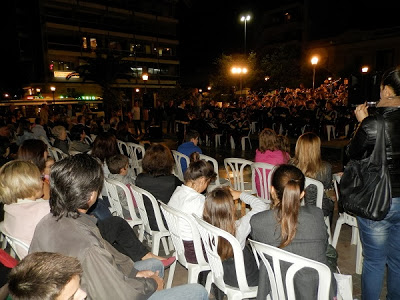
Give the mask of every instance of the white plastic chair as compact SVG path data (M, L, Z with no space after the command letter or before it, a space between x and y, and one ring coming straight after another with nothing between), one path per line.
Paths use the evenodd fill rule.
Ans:
M127 143L124 142L124 141L117 139L117 143L120 153L129 157L130 157L129 149L128 148Z
M207 191L209 192L215 188L215 187L229 185L229 181L227 179L219 177L219 168L217 160L215 158L202 154L199 155L200 159L210 162L213 164L215 173L217 174L215 181L209 184Z
M337 220L334 233L333 235L332 244L333 247L336 248L342 225L344 224L348 225L352 227L352 233L351 244L355 244L357 246L356 251L356 273L361 275L362 271L363 260L362 251L362 246L359 235L358 228L357 219L350 215L345 212L339 214L339 218ZM340 193L339 194L338 184L340 183L341 175L340 173L333 174L334 181L334 185L336 196L338 202Z
M244 263L243 253L239 241L229 233L206 222L198 217L193 215L197 223L203 244L206 251L209 265L210 265L211 271L207 277L206 286L207 291L210 292L211 284L214 283L222 292L226 294L228 299L237 299L254 298L257 296L258 286L249 287L247 282ZM221 258L218 253L218 249L219 237L221 237L228 241L231 245L234 253L233 257L234 261L238 285L240 287L235 287L228 285L224 282L224 272Z
M177 261L188 270L188 283L197 283L198 279L199 273L203 271L210 270L209 264L207 262L204 257L202 248L201 239L196 223L192 216L171 207L159 201L161 209L167 222L173 244L175 248L175 256ZM194 248L197 260L197 264L187 262L185 255L185 251L183 241L181 237L182 236L179 224L182 220L190 225L192 237L193 237ZM171 267L169 272L173 276L168 278L172 281L174 272L175 272L176 262ZM171 286L172 283L167 282L167 286Z
M190 162L190 158L186 155L179 152L175 150L171 150L172 153L175 161L174 175L178 177L183 183L184 179L184 175L182 169L181 160L184 159L185 159L187 167L189 166Z
M106 188L108 198L110 205L110 212L114 215L118 216L125 219L132 228L139 225L139 239L143 242L143 232L144 230L143 221L137 216L134 205L132 195L127 186L119 181L108 178L106 178L104 183ZM118 188L122 189L126 197L130 215L130 218L126 218L124 217L118 193Z
M4 248L9 244L11 248L10 251L10 255L14 258L18 257L17 258L21 260L28 254L29 249L29 245L18 239L7 234L3 232L2 231L3 238L5 239L5 243L3 240L3 244Z
M252 182L245 182L244 177L244 172L246 168L251 170L252 161L240 158L224 158L224 164L227 175L229 181L230 187L236 190L250 192L250 194L253 190L252 186ZM241 207L241 211L242 215L245 215L246 205L243 201Z
M252 176L252 181L253 193L257 193L257 189L256 188L257 184L257 180L259 185L260 191L259 197L264 200L264 202L268 203L272 202L270 200L270 193L271 179L275 165L270 164L261 162L256 162L258 163L253 163L251 164ZM267 174L268 171L268 176Z
M60 160L69 156L69 155L65 153L60 149L56 147L49 147L49 151L52 158L53 157L56 162Z
M295 299L294 280L295 273L304 268L311 268L316 270L319 276L318 293L317 300L324 300L329 299L329 294L331 282L331 272L328 266L319 262L300 256L272 246L249 239L254 254L258 264L259 264L259 257L262 260L267 270L271 289L270 296L272 300L291 299ZM281 269L281 262L286 262L291 263L291 265L284 276L283 275ZM287 295L285 295L285 290L284 285L286 288Z
M129 157L131 161L132 168L133 168L135 172L135 176L136 176L141 173L142 173L142 161L145 154L145 147L142 145L130 142L126 143L126 144L128 148Z
M165 228L164 223L162 219L160 208L157 201L153 195L149 192L143 189L136 186L131 186L131 189L135 198L140 214L140 218L143 222L144 228L144 233L152 237L148 240L151 245L151 252L158 256L160 245L160 239L162 243L166 254L166 255L170 255L170 249L172 249L172 242L173 241L169 240L171 248L168 248L167 238L171 235L168 229ZM146 209L144 203L143 196L146 196L151 202L154 212L159 231L152 230L150 226L148 218ZM141 237L141 241L143 241L143 237Z
M71 150L69 151L69 155L73 155L80 154L83 152Z
M310 185L315 185L317 188L317 192L316 207L318 207L322 209L322 205L324 192L324 187L322 183L323 182L318 181L318 180L307 177L305 177L305 189ZM332 237L330 225L329 217L325 215L324 220L327 227L328 236L328 240L331 245L332 243Z
M40 137L39 135L39 139L45 143L48 147L49 148L53 147L52 146L47 138L41 135Z
M250 138L250 132L251 134L250 130L247 136L243 136L241 139L241 144L243 152L245 150L246 140L248 141L250 149L252 149L251 139Z

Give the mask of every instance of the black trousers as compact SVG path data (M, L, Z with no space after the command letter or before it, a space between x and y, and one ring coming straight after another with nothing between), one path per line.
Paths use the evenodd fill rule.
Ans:
M101 234L103 238L111 244L116 249L120 252L130 257L134 261L138 261L142 259L146 254L150 252L140 241L133 230L127 222L127 221L120 217L114 216L102 220L98 220L97 225Z

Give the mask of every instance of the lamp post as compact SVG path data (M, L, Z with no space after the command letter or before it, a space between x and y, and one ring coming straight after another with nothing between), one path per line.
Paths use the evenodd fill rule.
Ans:
M55 110L55 92L56 88L55 86L51 86L50 89L52 91L53 99L53 106L52 104L53 108L53 114Z
M144 80L145 89L145 93L147 93L147 89L146 85L148 78L148 74L143 74L142 77L143 82Z
M318 62L318 60L319 60L317 56L314 56L313 58L312 56L311 63L313 66L313 92L315 88L315 72L316 66Z
M368 102L370 101L369 96L370 96L368 92L368 85L367 74L369 70L369 67L367 66L363 66L361 69L362 75L362 79L363 95L364 101Z
M247 51L246 50L246 32L247 20L248 22L251 18L250 15L243 15L242 17L241 15L240 21L243 22L244 22L244 53L246 56Z
M246 74L248 73L248 69L245 67L232 67L231 71L234 75L238 74L239 75L240 83L240 96L242 93L242 74Z

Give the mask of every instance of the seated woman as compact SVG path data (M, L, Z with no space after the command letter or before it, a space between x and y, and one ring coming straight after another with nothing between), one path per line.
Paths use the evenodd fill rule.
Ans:
M72 127L70 131L70 136L71 142L69 145L69 152L73 151L76 152L86 153L86 152L90 151L90 145L84 142L86 135L85 130L85 126L81 124L77 124Z
M0 198L4 204L4 222L2 230L6 233L20 240L29 245L31 242L36 225L40 221L42 217L49 213L50 209L48 201L41 198L43 194L43 182L41 178L41 173L36 165L29 161L17 160L6 163L0 170ZM21 249L20 252L24 257L27 253Z
M251 217L257 213L264 211L268 208L267 204L258 198L246 193L230 189L226 187L217 187L206 196L203 214L203 219L207 222L215 226L228 232L236 237L240 243L242 248L247 281L249 286L258 286L258 267L255 261L253 253L246 244L247 237L251 231L250 222ZM220 257L223 262L224 272L224 282L232 286L238 287L238 285L233 257L233 249L226 240L221 238L219 241L218 250ZM239 219L236 216L237 212L234 203L234 199L240 199L245 203L250 205L251 209L248 213Z
M48 156L48 148L46 144L42 140L32 139L28 139L23 142L20 146L18 150L17 157L20 160L29 161L35 164L39 169L42 177L43 183L43 193L41 196L43 199L48 200L50 199L49 170L46 170L46 164L51 165L55 161Z
M280 147L280 143L277 135L273 129L265 128L259 135L259 147L256 151L254 162L258 162L267 163L273 165L278 165L287 163L289 159L287 152L283 151ZM260 182L258 178L258 174L256 172L256 188L258 196L261 196L260 189ZM268 176L268 170L265 175Z
M135 185L151 193L156 199L161 201L166 204L170 201L170 199L176 188L182 184L182 183L172 172L175 162L169 148L161 144L153 144L146 151L142 161L143 172L137 176ZM144 202L149 220L150 226L153 230L158 230L154 212L150 200L145 197ZM166 225L165 220L164 223Z
M295 155L289 162L289 164L293 164L301 170L305 176L322 182L325 190L332 187L332 168L331 164L321 159L321 139L314 133L308 132L310 133L305 133L299 137L296 143ZM322 207L325 216L329 216L330 222L332 224L334 205L333 200L324 192ZM315 185L311 185L306 189L305 204L316 205L317 191Z
M4 205L5 216L2 230L7 234L21 240L28 245L30 245L36 226L43 217L50 213L49 201L44 200L40 198L42 194L42 185L41 174L38 168L32 162L19 160L15 160L6 164L0 168L0 198ZM121 218L117 217L113 217L103 221L99 220L97 225L103 238L116 248L120 252L128 256L134 261L145 260L151 258L159 260L165 266L172 264L175 259L173 256L167 259L153 254L138 240L134 232L127 222ZM21 254L27 255L21 249Z
M274 171L271 189L272 209L257 214L252 217L250 221L251 229L251 235L254 240L280 248L284 250L328 265L326 254L328 243L328 235L325 224L322 210L312 205L301 206L301 201L304 196L305 177L301 170L294 166L290 165L281 165ZM295 285L296 299L317 299L317 279L316 274L307 270L302 270L295 277ZM269 285L266 268L264 267L260 269L260 277L258 295L258 299L265 299L269 292ZM330 300L336 294L335 287L336 289L334 276L332 275L331 295Z
M184 184L178 186L172 195L168 205L185 213L190 215L194 213L197 216L202 217L205 199L205 197L202 193L206 190L211 181L215 180L216 176L213 165L212 165L204 160L199 160L199 154L195 151L191 156L191 162L184 175ZM197 261L194 249L193 239L191 235L191 227L184 221L180 221L180 227L183 233L182 238L184 242L185 250L185 256L188 262L193 263L197 263Z
M52 130L53 136L54 134L55 139L53 143L53 146L59 149L66 154L69 154L68 149L69 151L69 147L67 139L67 134L66 130L64 126L58 125L59 126L55 126Z

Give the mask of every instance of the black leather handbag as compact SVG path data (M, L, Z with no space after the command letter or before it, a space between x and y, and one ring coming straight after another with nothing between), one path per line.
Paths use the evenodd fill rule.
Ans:
M377 221L384 219L390 209L391 199L391 185L389 172L387 164L386 153L385 136L384 121L383 116L376 114L377 127L376 142L373 151L369 157L361 160L352 160L345 166L343 174L340 181L340 201L345 212L360 217Z

